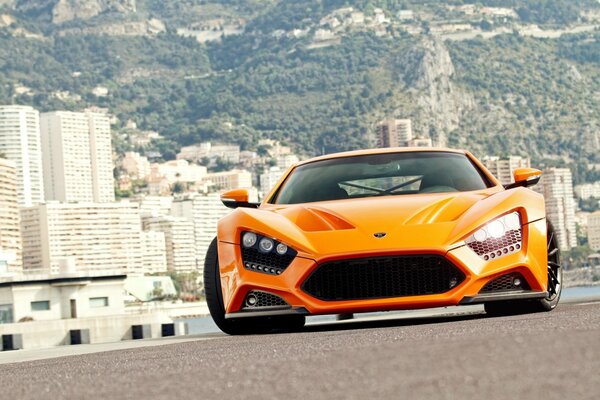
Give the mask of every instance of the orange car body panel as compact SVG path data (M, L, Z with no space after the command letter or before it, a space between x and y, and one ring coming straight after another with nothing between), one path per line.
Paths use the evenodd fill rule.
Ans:
M286 173L258 209L238 208L220 220L218 227L218 256L224 307L227 313L239 312L249 290L264 290L280 296L293 307L304 307L312 314L325 314L395 310L457 305L463 298L477 295L486 283L502 274L517 271L523 275L532 290L545 292L547 284L546 222L543 196L525 188L506 190L471 153L453 150L397 148L358 151L321 157L308 161L367 154L408 151L447 151L466 154L487 176L494 186L481 191L421 194L359 198L286 205L268 203L294 167ZM465 274L465 280L447 292L440 294L364 300L325 301L313 297L302 291L301 285L320 263L339 259L403 254L436 254L447 258ZM519 211L523 228L523 245L519 251L495 260L485 261L466 246L465 239L491 220L513 211ZM240 239L243 231L251 231L287 244L299 253L281 275L268 275L245 269L242 263ZM374 238L375 232L386 232L385 238Z

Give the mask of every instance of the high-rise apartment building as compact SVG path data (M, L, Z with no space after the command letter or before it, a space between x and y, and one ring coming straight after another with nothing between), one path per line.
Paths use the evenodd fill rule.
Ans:
M570 170L566 168L550 168L543 172L540 182L532 188L544 195L546 204L546 212L548 220L553 224L557 237L559 246L561 250L568 250L578 245L577 242L575 218L575 211L576 205L573 190L572 175Z
M95 112L75 112L58 111L41 114L40 122L42 141L44 173L44 180L46 191L46 200L55 200L65 202L94 202L101 203L114 201L114 185L110 125L109 119L107 115Z
M167 265L167 270L179 273L186 273L196 271L196 254L194 228L193 222L186 218L169 216L158 216L154 217L143 217L143 226L145 231L152 231L164 233Z
M142 231L142 257L144 274L167 272L166 245L165 236L164 232L150 231Z
M596 211L588 216L587 221L587 234L589 246L592 250L596 251L600 251L600 211Z
M18 204L16 168L15 163L0 158L0 274L8 272L11 273L18 273L22 271L22 255L20 225L20 218Z
M412 125L410 119L388 119L380 122L377 126L376 146L380 148L389 147L405 147L409 145L413 137L412 132Z
M502 157L492 156L487 156L482 158L482 162L486 167L501 183L506 184L514 182L514 170L518 168L530 168L530 159L528 158L517 156Z
M15 163L16 168L18 204L27 207L44 202L44 189L42 159L42 148L40 138L40 124L38 111L28 106L6 105L8 106L0 106L0 153L7 159Z
M220 218L228 214L231 210L225 207L221 201L218 193L211 193L206 195L196 194L184 199L173 202L172 209L172 215L184 218L193 223L195 242L195 252L196 266L199 271L203 270L204 263L206 252L212 240L216 237L217 231L217 223Z
M112 150L112 142L109 117L105 114L93 112L86 112L89 126L90 150L91 163L92 167L93 191L93 197L95 202L103 203L115 201L114 185Z
M76 271L118 271L132 275L139 275L143 273L141 223L138 204L125 202L115 203L62 203L51 201L45 204L21 209L21 226L23 241L23 265L25 273L34 271L58 273L64 265L73 265Z

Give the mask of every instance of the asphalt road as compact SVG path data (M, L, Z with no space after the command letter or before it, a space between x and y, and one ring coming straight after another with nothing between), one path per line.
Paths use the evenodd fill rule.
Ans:
M0 365L0 399L303 399L465 399L600 399L600 302L593 303L561 305L551 313L492 318L483 315L439 316L425 318L381 319L311 325L300 333L234 337L215 334L163 345Z

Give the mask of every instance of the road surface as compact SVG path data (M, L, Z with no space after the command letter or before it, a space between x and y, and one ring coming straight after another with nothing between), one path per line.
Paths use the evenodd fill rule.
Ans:
M481 315L434 316L395 319L388 317L311 325L299 333L233 337L217 334L165 341L163 345L4 364L0 366L1 399L303 399L462 399L466 398L501 399L600 399L600 302L587 303L563 304L550 313L491 318Z

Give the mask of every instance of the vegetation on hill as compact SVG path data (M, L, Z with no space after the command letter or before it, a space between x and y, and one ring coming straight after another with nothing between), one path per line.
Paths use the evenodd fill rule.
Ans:
M141 129L157 130L167 139L156 144L166 159L174 156L179 146L207 139L240 143L244 148L252 147L260 137L284 140L309 155L369 146L376 122L388 116L420 118L428 88L412 84L431 72L422 66L432 54L418 51L423 39L392 27L382 36L366 31L347 31L328 46L313 46L313 36L320 20L334 10L349 5L370 15L379 6L391 15L402 9L431 10L438 16L449 9L443 6L476 3L469 0L430 1L402 0L305 0L301 1L253 0L182 0L178 1L138 0L136 14L107 11L87 20L77 19L58 25L51 23L43 7L10 11L18 20L11 26L0 27L0 103L30 104L43 111L55 109L80 109L92 104L107 108L122 122L134 120ZM473 98L468 107L456 114L458 128L445 133L451 146L467 147L478 154L530 154L539 165L577 165L576 182L599 178L585 164L598 162L600 122L600 33L593 32L552 39L535 39L514 34L445 43L452 63L447 71L455 96ZM478 5L514 8L523 22L559 27L579 20L581 10L599 7L593 0L477 0ZM151 36L59 35L61 28L158 17L167 24L167 32ZM177 27L213 19L243 19L246 34L223 37L221 41L204 44L176 35ZM429 122L442 117L430 112L425 123L415 124L416 134L427 136L436 130ZM308 28L306 36L279 35L275 31ZM28 38L13 33L15 26L46 37ZM97 85L108 88L108 95L99 97L92 92ZM448 95L438 89L434 94L442 106Z

